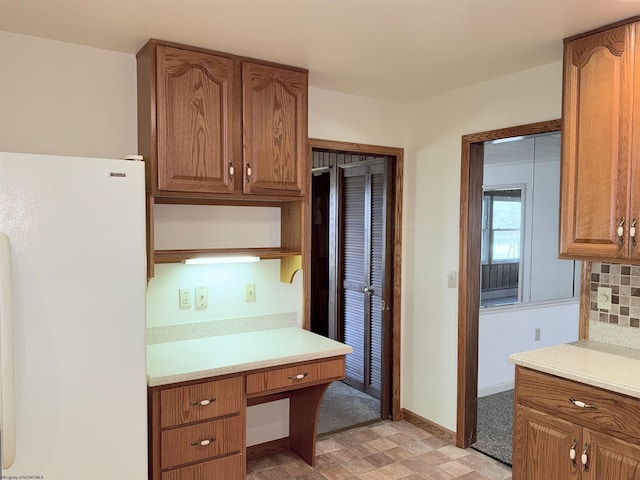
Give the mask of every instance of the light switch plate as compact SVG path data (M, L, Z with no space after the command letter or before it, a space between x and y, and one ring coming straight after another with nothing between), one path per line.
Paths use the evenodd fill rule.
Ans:
M245 285L245 302L255 302L255 283L248 283L246 284Z
M611 300L612 292L610 287L598 287L597 292L597 309L610 310L611 308Z

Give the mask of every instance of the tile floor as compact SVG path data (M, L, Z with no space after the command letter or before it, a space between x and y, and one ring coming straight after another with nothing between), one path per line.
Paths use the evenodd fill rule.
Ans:
M511 468L471 449L460 449L433 435L407 422L382 421L374 424L323 436L318 439L316 454L316 467L311 467L292 453L278 454L250 461L247 465L247 480L440 480L511 480Z

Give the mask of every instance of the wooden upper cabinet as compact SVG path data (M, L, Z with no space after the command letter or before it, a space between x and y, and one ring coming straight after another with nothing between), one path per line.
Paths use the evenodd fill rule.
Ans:
M250 204L268 200L301 200L306 194L309 170L306 157L307 127L307 70L281 66L227 54L155 40L150 40L138 54L138 144L147 164L147 191L156 197L238 201Z
M247 62L244 62L242 72L243 80L242 84L245 178L244 185L244 193L267 195L284 195L303 196L305 181L303 164L298 160L305 157L307 134L307 77L306 73Z
M640 124L633 130L634 115L639 115L638 106L640 69L636 45L640 34L637 24L629 23L614 28L566 40L564 50L563 115L562 138L560 257L564 258L613 260L640 257L630 235L630 228L636 219L640 219L639 191L640 165L638 159Z
M159 191L220 193L233 191L233 177L231 173L234 159L232 122L233 108L234 64L232 59L169 47L159 46L157 52L157 180Z

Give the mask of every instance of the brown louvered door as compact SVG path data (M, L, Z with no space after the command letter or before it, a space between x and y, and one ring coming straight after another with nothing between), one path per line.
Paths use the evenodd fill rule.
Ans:
M388 325L387 313L388 297L384 280L388 262L386 243L388 223L386 219L387 213L386 160L380 163L342 168L340 229L341 265L340 271L339 314L343 342L353 347L353 353L346 357L346 382L380 400L387 375L383 370L385 353L384 342L385 332L384 325Z

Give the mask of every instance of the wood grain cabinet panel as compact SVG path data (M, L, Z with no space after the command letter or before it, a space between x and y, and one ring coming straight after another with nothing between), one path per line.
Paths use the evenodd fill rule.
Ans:
M640 146L640 126L634 126L634 116L640 121L638 111L640 86L640 52L637 47L640 33L637 23L628 23L614 28L566 40L564 50L563 114L562 137L560 258L593 260L640 259L636 242L631 238L630 227L640 219L640 206L639 193L640 165L637 160Z
M200 423L189 426L165 430L161 434L162 451L161 458L161 468L167 468L215 457L234 452L241 452L244 448L243 442L244 438L243 434L244 424L242 416L235 416L222 419Z
M582 477L583 480L606 480L611 479L640 480L640 446L618 439L609 435L585 429L584 436L584 444L589 446L587 454L587 464Z
M546 480L575 479L579 478L580 470L577 464L572 461L569 456L574 442L579 443L579 428L571 423L531 409L517 405L515 409L515 420L512 476L514 480Z
M240 480L244 480L245 476L244 457L241 453L229 456L169 471L162 474L162 480L198 480L203 479Z
M523 368L519 373L520 383L518 397L518 403L572 422L593 428L602 430L628 440L640 442L640 400L569 380ZM572 403L571 399L588 405L593 408L581 408Z
M233 193L233 177L231 173L235 153L233 149L233 90L236 80L234 74L234 61L229 58L158 45L157 52L157 136L157 179L159 191L218 193Z
M602 480L617 479L640 480L640 399L627 396L517 366L516 371L513 458L513 480ZM572 448L575 452L573 460L571 454Z
M227 415L241 413L243 409L243 382L241 376L222 380L200 383L188 386L166 389L161 392L161 428L180 425Z
M243 62L243 117L245 177L244 192L249 194L302 196L304 192L306 169L299 160L305 157L307 137L307 77L306 73L252 63Z
M299 365L299 366L277 369L264 372L247 375L246 384L247 396L256 395L262 395L268 393L274 393L289 390L319 383L325 383L344 378L344 357L340 358Z

